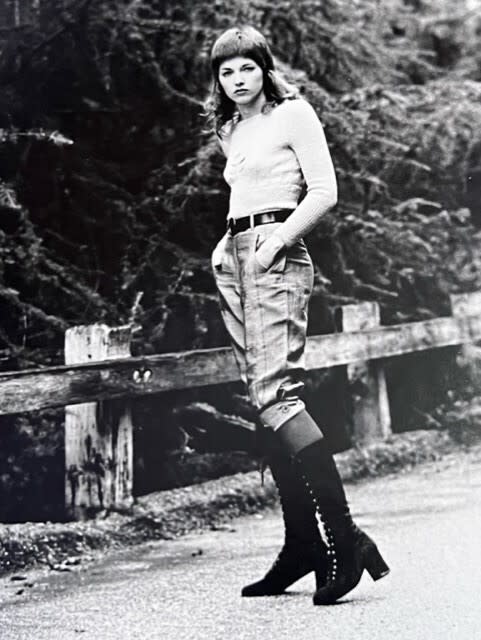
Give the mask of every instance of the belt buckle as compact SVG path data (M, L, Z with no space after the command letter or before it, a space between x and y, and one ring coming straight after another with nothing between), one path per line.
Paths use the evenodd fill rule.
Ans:
M255 222L254 217L255 219L255 214L249 214L249 228L252 229L255 227Z

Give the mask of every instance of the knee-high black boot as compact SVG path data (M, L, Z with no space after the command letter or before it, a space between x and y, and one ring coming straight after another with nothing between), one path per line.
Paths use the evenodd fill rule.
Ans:
M242 595L246 597L277 595L281 594L292 584L311 572L315 572L316 588L320 589L326 579L327 561L326 548L319 531L315 507L302 480L293 465L292 458L283 451L273 439L269 444L267 461L278 490L285 529L285 539L284 544L274 563L262 579L243 588Z
M328 549L327 554L327 574L325 582L317 588L313 599L315 605L331 604L352 590L360 580L365 568L375 581L389 573L389 568L383 559L372 539L354 524L350 513L341 479L332 456L324 438L314 436L313 441L299 449L291 452L299 474L303 479L322 521ZM304 411L294 417L279 430L279 435L287 448L293 440L299 442L308 440L307 435L303 440L300 434L314 434L312 427L312 418ZM294 434L294 439L288 434ZM286 426L286 431L281 433Z

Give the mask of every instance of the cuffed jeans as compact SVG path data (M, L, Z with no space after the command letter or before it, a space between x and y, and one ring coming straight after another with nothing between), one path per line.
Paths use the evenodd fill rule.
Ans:
M302 390L305 367L304 355L306 338L308 301L313 288L313 268L312 261L302 240L290 247L282 250L271 267L267 270L255 259L256 248L282 223L270 223L252 228L233 236L229 231L220 241L212 253L212 265L220 300L220 308L231 342L242 379L246 383L251 403L257 408L262 425L276 430L305 407L299 395Z

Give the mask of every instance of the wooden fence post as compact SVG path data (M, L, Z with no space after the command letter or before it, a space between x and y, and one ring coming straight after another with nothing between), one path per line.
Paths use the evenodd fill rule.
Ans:
M450 295L452 314L455 317L461 318L466 316L475 315L481 315L481 292L472 292L474 293L456 294Z
M364 446L376 441L384 439L391 434L391 421L388 396L384 371L381 363L377 361L369 361L347 364L347 376L353 396L353 419L354 425L353 440L355 445ZM380 326L380 308L376 302L364 302L356 305L345 305L340 308L342 330L351 332L372 329Z
M66 504L69 516L80 519L104 509L115 507L127 507L132 505L133 471L133 427L129 402L124 399L87 403L67 406L65 418ZM111 328L102 323L88 326L78 326L68 329L65 336L65 365L129 357L131 330L130 326Z
M455 318L462 318L470 316L481 316L481 292L472 292L474 293L454 294L450 295L452 314ZM481 360L481 348L475 344L467 343L460 346L458 364L467 366L475 371L479 371L479 364Z

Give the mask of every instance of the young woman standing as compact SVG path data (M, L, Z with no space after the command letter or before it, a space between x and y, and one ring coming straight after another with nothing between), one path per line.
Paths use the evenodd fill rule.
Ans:
M336 178L322 127L312 107L275 74L272 54L263 36L252 27L230 28L218 38L212 50L213 91L209 106L219 141L227 159L224 176L231 189L226 233L212 253L212 264L220 299L221 310L241 373L259 417L259 428L264 435L267 460L279 490L285 525L285 543L273 566L260 581L244 587L242 596L278 595L299 578L314 570L316 579L315 604L331 604L355 587L365 568L376 581L390 571L373 541L355 525L351 517L340 477L321 430L309 415L301 398L308 303L313 285L313 265L302 238L337 201ZM317 514L322 524L323 536L319 532Z

